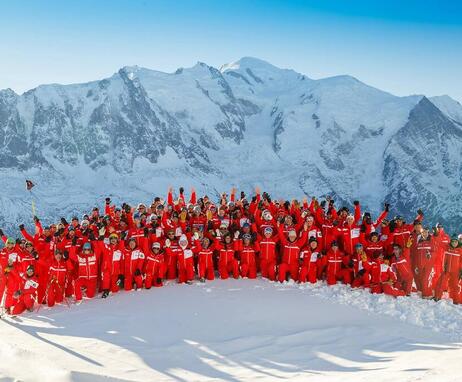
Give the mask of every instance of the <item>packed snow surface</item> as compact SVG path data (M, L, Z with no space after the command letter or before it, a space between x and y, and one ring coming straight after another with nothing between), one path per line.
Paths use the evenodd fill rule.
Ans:
M197 283L190 286L171 283L162 288L117 294L105 300L98 298L68 308L65 304L51 309L44 307L37 313L1 320L0 362L0 378L33 381L159 381L169 380L190 381L216 380L239 381L247 380L380 381L459 381L461 371L462 309L445 301L436 303L415 297L394 299L384 295L373 295L363 290L353 290L345 286L281 284L262 280L243 279Z

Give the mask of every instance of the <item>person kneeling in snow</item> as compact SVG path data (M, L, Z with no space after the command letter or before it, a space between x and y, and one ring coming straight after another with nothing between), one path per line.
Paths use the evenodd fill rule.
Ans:
M30 264L27 268L25 273L19 276L19 289L15 292L14 297L16 299L16 303L11 308L10 313L13 315L18 315L24 312L26 309L31 312L34 310L34 306L37 300L38 277L35 274L34 266Z

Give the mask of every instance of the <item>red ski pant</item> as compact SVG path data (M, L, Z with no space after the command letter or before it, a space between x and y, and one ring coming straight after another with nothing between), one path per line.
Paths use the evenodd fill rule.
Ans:
M27 310L32 311L34 307L35 302L35 298L34 295L30 294L26 294L21 296L17 302L13 307L11 313L11 314L16 315L18 315L22 313L27 309Z
M39 304L40 304L45 301L45 296L47 288L48 275L46 273L42 272L41 272L38 277L38 281L39 285L37 289L37 300Z
M317 276L318 280L321 280L323 278L323 274L326 272L327 262L327 258L326 256L322 256L322 257L317 259L316 264L317 272Z
M165 278L166 268L164 264L155 264L153 268L152 272L146 274L145 281L145 288L148 289L152 287L152 286L157 287L159 287L163 285L162 281L158 282L158 279L161 279Z
M221 279L227 279L230 273L236 280L239 276L239 266L237 260L233 258L234 259L230 259L227 263L219 262L218 269L220 276Z
M75 283L75 297L77 301L82 300L82 288L86 288L86 296L89 298L93 298L96 293L97 279L96 277L94 278L89 278L91 279L83 278L78 278Z
M213 261L209 261L207 265L205 259L200 258L199 260L198 269L199 277L201 278L205 278L208 280L214 280L215 277L214 272Z
M458 299L459 289L459 276L458 272L443 272L440 276L437 282L435 292L435 296L437 299L441 299L444 291L449 291L449 296L454 301Z
M4 275L0 275L0 305L3 299L5 289L6 285L6 277Z
M119 275L120 274L111 274L111 272L103 272L102 281L102 289L105 290L109 290L113 293L115 293L119 291L119 287L117 283Z
M298 279L299 273L299 266L297 262L294 262L290 264L286 263L282 263L279 265L278 274L278 278L279 282L281 282L285 281L288 275L295 281L299 280Z
M276 276L276 262L274 261L262 259L260 261L261 276L270 280L274 281Z
M194 261L193 257L191 257L178 262L178 282L181 283L194 280Z
M432 265L427 265L420 269L418 274L417 277L419 280L420 290L422 293L422 297L432 297L433 295L434 281L435 277L435 273L434 269Z
M124 287L125 290L128 291L133 289L133 284L135 284L137 288L138 289L142 288L143 284L143 279L141 274L136 276L132 274L125 274Z
M370 284L370 274L367 272L366 271L363 275L359 275L355 277L351 284L353 288L362 287L368 288Z
M177 255L172 255L174 256L168 255L166 256L167 272L167 279L171 280L177 278L177 268L178 270L177 261Z
M256 264L251 264L245 263L240 265L240 271L241 277L247 277L250 279L255 279L257 276L257 271Z
M303 265L300 269L299 278L299 282L301 283L308 282L312 283L316 283L317 279L317 268L316 263L311 263L311 265Z
M407 294L403 290L398 288L397 286L388 284L389 283L383 283L382 286L383 293L389 295L397 297L400 296L404 296Z
M75 293L75 279L73 278L68 278L65 290L65 295L66 297L70 297L74 295Z
M47 299L47 303L49 307L51 307L55 305L55 303L60 303L63 301L64 297L64 284L61 284L56 281L51 281L48 286Z

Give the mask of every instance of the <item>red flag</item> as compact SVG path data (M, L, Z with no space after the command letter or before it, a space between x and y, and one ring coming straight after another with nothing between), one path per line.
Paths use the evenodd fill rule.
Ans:
M26 180L26 187L29 192L35 185L31 180Z

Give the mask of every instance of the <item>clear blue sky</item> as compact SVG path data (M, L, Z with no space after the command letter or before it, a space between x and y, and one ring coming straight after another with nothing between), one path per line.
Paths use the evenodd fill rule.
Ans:
M49 1L31 0L0 0L0 88L10 87L20 93L41 83L67 83L82 82L109 76L124 65L138 65L169 72L179 67L189 67L200 61L216 66L236 60L243 56L252 56L264 59L278 66L292 68L314 79L339 74L350 74L369 84L399 95L418 94L437 95L448 94L462 103L462 3L457 1L400 0L374 1L321 0L311 1L251 1L239 1L167 0L163 1L115 0L108 1L70 0Z

